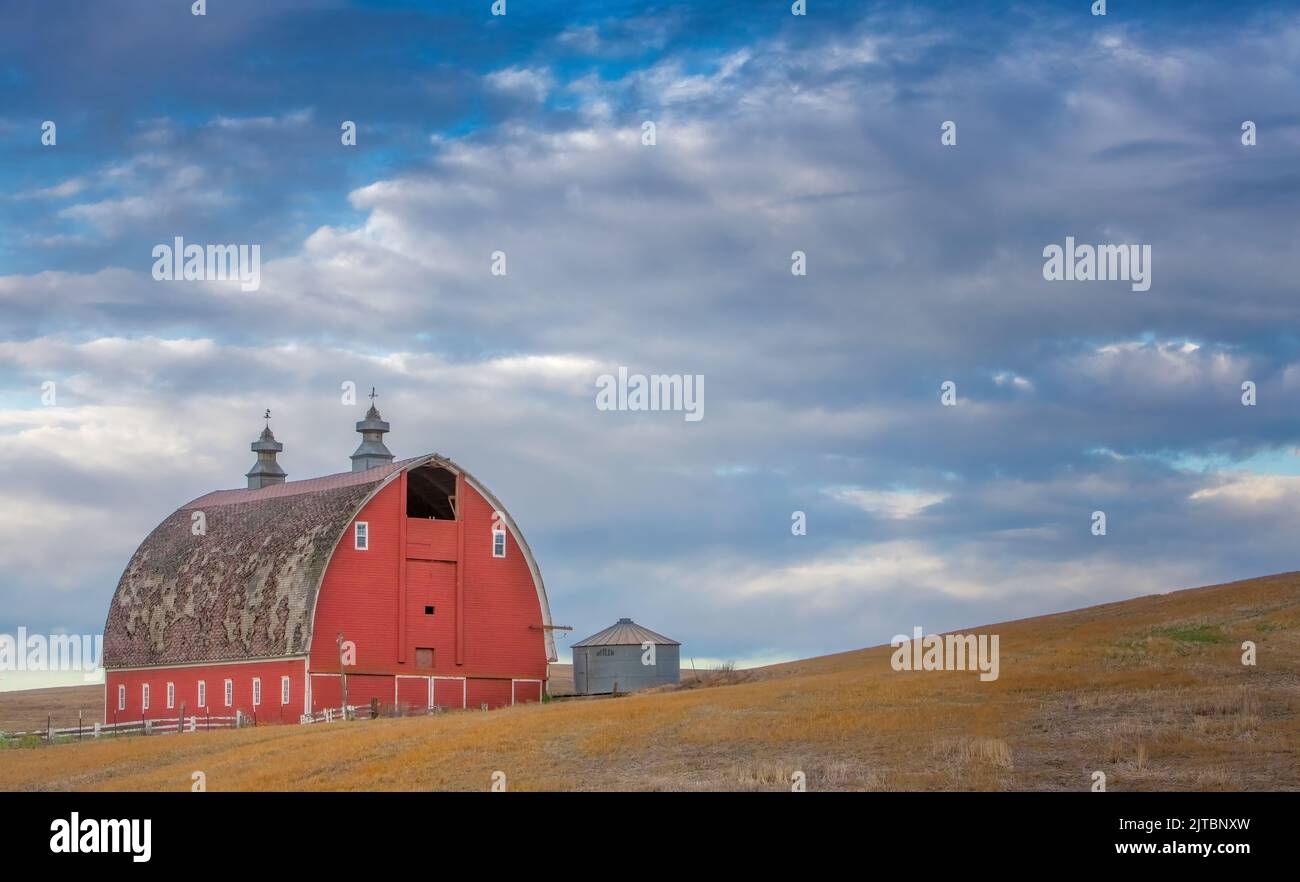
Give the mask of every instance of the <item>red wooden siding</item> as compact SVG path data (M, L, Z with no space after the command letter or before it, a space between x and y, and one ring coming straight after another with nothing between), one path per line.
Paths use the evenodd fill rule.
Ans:
M370 550L355 551L351 527L338 545L323 580L316 607L311 654L311 671L335 673L338 669L337 634L357 645L355 674L407 674L493 678L546 678L547 666L540 605L530 569L513 537L508 535L506 558L492 558L492 506L464 481L460 496L460 520L406 519L402 481L393 481L373 498L355 519L369 523ZM416 668L416 649L434 649L434 668ZM456 663L456 632L463 634L463 664ZM457 622L457 581L461 581L463 619ZM402 526L406 529L406 558L402 558ZM405 573L405 591L399 590L400 574ZM396 639L405 625L405 641ZM432 616L424 613L427 606L435 607ZM492 703L500 703L497 691Z
M408 520L407 557L413 559L455 561L457 557L457 526L455 521L412 518Z
M364 709L368 707L372 699L377 698L382 706L392 706L394 702L394 678L389 675L366 675L349 673L347 679L347 700L349 704ZM326 708L338 708L342 706L341 681L340 676L312 672L312 711L317 712Z
M542 683L538 681L527 680L525 681L515 681L514 686L514 703L517 704L540 702L542 698Z
M107 694L105 717L107 723L151 719L176 719L184 702L186 715L234 716L237 709L260 722L297 722L305 707L304 663L302 659L138 670L111 670L106 672ZM281 676L290 676L290 702L286 705L281 705ZM253 677L261 679L261 705L253 707ZM198 707L198 683L201 679L206 682L207 707ZM175 706L169 710L166 705L167 682L175 683ZM224 680L232 679L233 704L227 707L224 698ZM150 684L150 708L146 711L141 708L143 683ZM126 709L118 711L118 687L126 684Z
M434 704L445 709L457 709L466 707L466 681L461 679L434 679Z
M510 706L512 698L511 679L492 679L470 678L467 683L467 704L470 709L480 709L483 703L487 704L489 709Z
M377 493L354 520L369 523L369 550L359 551L354 548L353 529L349 525L335 550L323 579L316 605L310 660L312 672L337 673L339 668L337 636L340 632L357 647L354 671L393 673L397 654L399 545L398 536L399 519L405 516L399 481L393 481Z
M470 675L544 679L547 675L547 662L539 599L527 562L513 536L507 531L506 558L492 558L492 506L468 485L461 513L464 520L464 561L465 663L461 672Z
M455 562L410 560L407 567L408 590L407 595L408 666L412 668L411 673L453 675L457 674L454 659L456 567ZM417 668L416 648L430 648L434 650L434 667L427 671ZM430 606L435 609L431 616L424 611Z
M430 703L430 679L426 677L408 677L404 676L396 678L397 690L397 702L399 706L410 709L426 709Z
M350 704L360 707L368 706L373 699L378 699L381 705L390 706L394 703L394 680L393 676L377 675L359 675L349 674L347 678L347 697Z
M326 707L341 708L341 695L340 680L337 675L332 675L313 673L311 677L311 708L314 713Z

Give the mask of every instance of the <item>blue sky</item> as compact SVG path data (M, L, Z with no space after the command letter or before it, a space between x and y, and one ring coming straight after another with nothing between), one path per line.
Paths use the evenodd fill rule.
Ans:
M211 489L240 486L267 406L292 480L347 469L360 410L339 404L339 384L376 385L398 457L437 450L465 464L504 500L529 538L546 578L555 620L587 635L625 614L684 642L683 658L756 662L876 645L912 628L949 629L1296 568L1300 375L1296 240L1300 189L1300 16L1291 4L1113 3L1101 18L1085 2L860 4L812 0L802 18L780 3L509 3L502 18L487 3L210 2L203 18L179 2L4 2L0 72L0 630L99 632L116 581L138 542L175 507ZM262 288L153 281L151 248L173 240L261 244ZM617 369L706 376L706 417L597 411L594 378ZM1065 240L1151 244L1154 285L1044 282L1042 249ZM341 121L358 123L357 147L340 145ZM939 405L942 382L957 383L958 407ZM790 275L794 249L808 253L808 276ZM508 276L488 272L494 250L508 254ZM42 121L57 122L57 146L41 146ZM1241 382L1257 383L1258 405L1241 406ZM1093 510L1107 512L1107 536L1090 534ZM807 512L808 535L790 535L794 510ZM939 144L944 120L957 123L957 146ZM1258 145L1241 145L1242 121L1257 123ZM41 405L43 382L57 382L57 406ZM657 123L655 146L640 144L643 121Z

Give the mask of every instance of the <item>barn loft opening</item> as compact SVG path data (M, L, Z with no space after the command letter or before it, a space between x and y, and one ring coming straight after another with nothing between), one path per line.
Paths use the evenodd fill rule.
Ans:
M441 466L430 464L409 471L407 478L406 516L410 518L452 520L456 519L456 501L455 497L456 477L453 473Z

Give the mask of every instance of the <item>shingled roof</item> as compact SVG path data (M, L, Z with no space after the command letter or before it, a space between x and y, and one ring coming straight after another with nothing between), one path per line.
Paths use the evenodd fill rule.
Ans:
M136 667L200 661L219 661L307 654L317 591L333 549L365 501L390 476L428 456L369 469L254 489L215 491L184 505L160 524L137 549L118 583L105 626L103 660L105 667ZM203 512L206 532L194 535L194 513Z

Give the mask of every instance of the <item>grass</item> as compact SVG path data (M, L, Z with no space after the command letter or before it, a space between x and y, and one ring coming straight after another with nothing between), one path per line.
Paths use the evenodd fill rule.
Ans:
M95 721L102 720L104 707L104 685L93 685L38 689L13 692L0 692L0 730L8 732L45 730L49 716L55 728L75 727L78 723L78 712L82 714L86 727L92 727Z
M494 711L135 738L0 751L0 789L188 790L193 771L205 771L210 790L489 790L494 771L505 772L510 790L789 790L800 772L808 790L1089 790L1095 770L1105 773L1108 790L1227 790L1300 789L1300 573L1154 596L972 630L1001 635L1001 677L983 684L974 672L893 672L890 647L879 647L749 671L724 671L688 688L659 690L611 699L559 701ZM1247 639L1257 643L1257 666L1242 665L1240 644Z
M1225 642L1227 638L1217 626L1203 623L1199 624L1156 629L1152 632L1154 636L1161 636L1175 641L1184 643L1205 644Z

